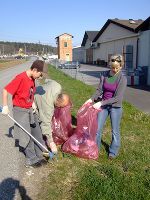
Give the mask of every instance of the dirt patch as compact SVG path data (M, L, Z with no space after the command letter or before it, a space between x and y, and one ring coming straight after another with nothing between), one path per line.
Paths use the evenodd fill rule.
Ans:
M46 180L46 179L51 172L50 162L46 166L44 166L37 168L24 168L23 173L22 175L21 173L22 178L21 180L21 184L25 189L25 191L20 195L19 196L17 200L20 200L28 198L34 200L38 199L37 194L38 196L40 189L41 191L41 183ZM22 194L22 197L21 196Z

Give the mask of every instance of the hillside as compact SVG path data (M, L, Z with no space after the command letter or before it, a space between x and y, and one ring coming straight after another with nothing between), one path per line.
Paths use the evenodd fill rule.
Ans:
M34 43L29 43L13 42L6 42L0 41L0 55L8 55L8 54L10 55L17 54L20 48L21 49L25 52L24 53L31 55L29 54L37 54L37 51L39 55L42 54L48 54L46 53L52 54L50 53L56 54L56 47L53 47L49 45L45 45L38 43L40 44Z

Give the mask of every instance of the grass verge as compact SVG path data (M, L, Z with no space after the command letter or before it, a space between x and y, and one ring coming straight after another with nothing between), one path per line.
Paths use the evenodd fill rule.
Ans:
M113 198L115 200L150 200L150 135L149 137L150 129L150 117L147 115L139 111L135 107L124 101L123 106L124 111L121 126L121 139L122 143L119 156L114 160L111 161L107 159L107 153L111 138L110 120L107 120L103 133L103 141L99 159L96 161L80 159L68 154L64 154L59 150L59 158L57 162L54 162L48 165L50 172L48 177L44 180L43 179L42 187L37 199L46 200L87 200L109 200ZM49 65L49 71L50 77L60 83L65 91L69 93L72 99L74 106L72 111L74 118L77 111L86 99L88 99L95 90L94 88L71 78Z

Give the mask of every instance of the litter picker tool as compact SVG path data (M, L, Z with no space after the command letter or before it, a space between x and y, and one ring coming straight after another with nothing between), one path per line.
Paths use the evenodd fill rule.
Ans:
M13 117L8 114L7 116L14 122L23 130L24 130L24 132L30 136L41 148L47 152L50 158L50 159L54 159L53 158L55 154L47 149L47 148L42 144L28 132L23 126L16 121ZM2 108L0 105L0 114L2 112Z

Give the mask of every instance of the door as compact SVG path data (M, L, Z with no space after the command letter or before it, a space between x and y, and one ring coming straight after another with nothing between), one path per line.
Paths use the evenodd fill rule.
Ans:
M66 61L70 61L70 55L68 54L66 54Z

